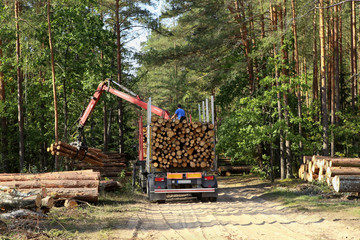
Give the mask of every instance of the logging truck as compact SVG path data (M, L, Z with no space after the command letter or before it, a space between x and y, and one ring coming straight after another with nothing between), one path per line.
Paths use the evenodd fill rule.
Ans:
M216 201L218 194L217 181L216 177L213 173L216 168L215 146L214 133L214 118L212 118L213 123L209 123L209 116L208 112L206 113L207 119L207 123L205 117L205 110L203 101L203 122L192 123L185 120L181 123L178 119L173 122L170 118L169 112L151 104L151 97L147 103L141 100L139 96L120 84L111 79L107 79L101 82L86 108L82 113L79 119L77 142L74 145L79 148L87 149L86 141L83 133L83 129L90 115L94 109L101 95L105 91L111 93L148 111L147 112L146 127L144 127L142 115L140 116L139 123L139 151L138 158L133 167L133 183L138 182L143 191L148 195L149 201L154 202L165 202L167 194L190 194L202 201ZM111 82L127 93L115 89L110 86ZM199 104L199 122L201 117ZM157 144L164 139L166 140L161 144ZM163 119L160 124L158 119ZM211 102L213 107L213 97ZM205 105L208 106L208 100Z

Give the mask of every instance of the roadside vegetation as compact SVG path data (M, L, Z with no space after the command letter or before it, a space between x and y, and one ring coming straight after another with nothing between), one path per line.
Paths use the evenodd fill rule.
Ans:
M68 209L64 207L54 207L48 214L48 218L37 221L28 219L16 220L9 220L5 221L9 229L6 233L0 233L0 240L11 239L11 240L24 239L106 239L109 234L123 224L127 222L128 218L135 212L140 210L142 205L146 202L145 196L139 191L132 191L131 186L131 179L122 180L124 185L121 191L109 193L101 193L97 205L92 205L85 203L80 203L79 206L73 209Z
M360 217L360 198L354 194L346 193L336 193L325 183L309 183L296 179L287 179L285 180L278 180L273 183L270 190L269 190L261 197L273 201L281 201L285 206L299 211L308 212L330 212L328 213L346 212L349 216Z

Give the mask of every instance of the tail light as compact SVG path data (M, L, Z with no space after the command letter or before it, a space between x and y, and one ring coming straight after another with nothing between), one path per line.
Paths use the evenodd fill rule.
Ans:
M163 182L164 180L164 178L162 177L156 177L155 180L155 182Z
M205 175L204 180L214 180L214 176L206 176Z

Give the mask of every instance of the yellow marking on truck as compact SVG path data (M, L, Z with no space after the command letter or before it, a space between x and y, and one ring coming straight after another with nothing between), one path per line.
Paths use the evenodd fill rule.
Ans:
M167 173L167 178L170 179L183 179L183 174L181 173Z
M195 179L203 177L202 176L201 172L196 172L198 173L186 173L186 178L189 179Z

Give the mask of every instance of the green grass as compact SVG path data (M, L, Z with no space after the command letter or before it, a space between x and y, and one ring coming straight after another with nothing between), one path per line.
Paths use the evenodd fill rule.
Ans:
M49 211L48 218L39 222L34 222L34 226L25 230L20 225L19 228L4 235L0 233L0 240L7 239L11 240L20 239L28 239L27 235L36 233L39 234L35 239L107 239L112 230L118 228L121 224L125 224L130 216L135 212L140 210L142 205L146 201L144 195L137 191L134 192L127 186L120 191L111 193L100 193L97 205L84 204L80 204L76 209L67 209L63 207L54 207ZM16 221L10 220L5 223L9 226Z
M261 196L269 201L281 201L285 206L299 211L320 212L337 212L344 211L349 212L353 216L360 216L360 206L358 200L350 200L344 195L333 193L331 189L327 185L319 183L304 183L303 181L296 179L277 180L273 185L271 189Z

